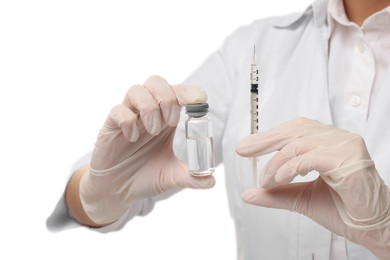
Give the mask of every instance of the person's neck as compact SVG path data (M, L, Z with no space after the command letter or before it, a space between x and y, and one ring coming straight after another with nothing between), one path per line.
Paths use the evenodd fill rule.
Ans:
M388 6L390 6L390 0L343 0L344 4L345 11L350 21L354 22L360 26L362 26L363 22L371 15L383 9Z

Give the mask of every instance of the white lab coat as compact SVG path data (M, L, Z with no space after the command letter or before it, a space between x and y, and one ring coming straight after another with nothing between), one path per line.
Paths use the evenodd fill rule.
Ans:
M239 259L329 259L331 233L309 219L296 213L247 205L242 202L240 194L244 189L252 185L251 167L250 160L242 158L235 153L235 148L240 139L250 133L249 75L254 43L256 44L258 63L260 67L260 131L269 129L279 124L297 117L306 117L332 125L332 116L330 108L328 88L328 32L325 25L326 18L323 1L317 1L303 13L257 21L250 25L239 29L228 38L220 50L207 59L205 63L188 79L188 83L199 85L207 90L211 112L210 112L214 125L217 161L224 163L230 210L236 226L239 253ZM390 70L388 69L383 82L366 123L362 134L378 170L387 185L390 185L390 161L388 157L390 150L390 122L387 114L390 109ZM347 242L348 259L377 259L367 250L357 245ZM265 164L271 155L260 158L260 164ZM307 179L315 178L317 174L313 173ZM184 140L184 136L180 136L178 140ZM355 129L346 129L355 133Z
M305 117L318 120L324 123L332 124L332 116L330 108L327 81L328 34L325 28L326 17L322 1L317 1L302 14L294 14L287 16L259 20L248 26L239 29L228 38L220 50L210 56L186 82L197 85L207 90L210 107L209 115L213 120L216 163L224 163L229 201L230 211L235 222L238 245L238 258L247 260L258 259L274 260L299 259L329 259L331 240L331 233L311 220L296 213L280 210L257 207L243 203L240 194L244 189L253 186L250 161L235 154L235 148L241 138L248 135L250 131L249 75L254 43L256 44L258 63L260 67L260 132L297 117ZM370 153L379 172L388 186L390 182L390 161L387 157L390 151L390 124L387 120L387 111L390 111L390 71L388 70L366 123L363 135ZM175 137L175 152L179 158L186 160L184 129L184 112ZM348 242L347 247L349 259L376 259L367 249ZM48 221L61 223L61 212L65 208L62 201ZM129 214L104 231L120 228L133 214ZM263 166L272 155L261 157L259 164ZM314 173L304 179L308 180L318 176ZM152 205L143 207L151 209Z

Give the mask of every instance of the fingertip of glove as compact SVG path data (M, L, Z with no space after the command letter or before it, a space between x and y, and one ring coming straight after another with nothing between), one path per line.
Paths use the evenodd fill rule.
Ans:
M242 138L236 146L235 150L238 155L245 157L251 157L253 154L253 148L254 144L253 135L251 135L243 138Z
M212 176L206 176L204 177L192 177L193 183L194 184L193 188L200 189L209 189L214 187L216 183L215 178Z
M243 149L241 143L241 141L235 148L236 153L241 156L244 156Z
M180 105L194 104L199 103L203 103L207 102L207 93L201 88L197 86L180 84L174 86L173 89Z
M258 190L255 189L246 189L248 190L244 190L241 194L241 197L245 203L252 204L254 204L255 200L256 197L254 193Z
M168 113L167 111L167 118L165 120L168 126L174 127L177 126L180 120L180 107L178 106L172 106L169 109Z
M122 130L125 137L129 142L136 142L138 140L139 136L139 133L138 128L135 124L131 127L128 127Z

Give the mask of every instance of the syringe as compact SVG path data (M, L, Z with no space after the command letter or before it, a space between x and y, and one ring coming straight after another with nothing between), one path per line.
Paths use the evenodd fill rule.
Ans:
M251 66L251 71L250 76L251 86L250 93L251 91L250 100L251 109L250 107L251 121L251 134L254 134L258 132L259 128L259 114L258 110L259 100L258 90L259 76L259 68L257 64L256 63L256 49L254 44L254 49L253 58ZM256 157L252 159L253 182L256 188L259 184L258 177L257 163L257 159Z

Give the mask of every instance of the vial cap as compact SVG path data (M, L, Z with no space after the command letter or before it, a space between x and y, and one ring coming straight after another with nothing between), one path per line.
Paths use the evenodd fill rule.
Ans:
M208 113L209 109L209 107L208 103L201 103L197 104L192 104L186 105L186 112L189 116L194 117L200 117L204 116Z

